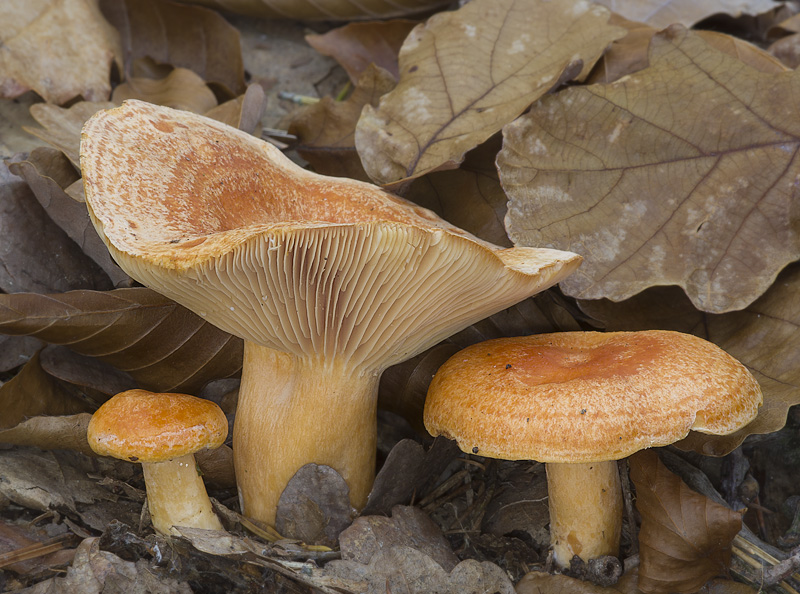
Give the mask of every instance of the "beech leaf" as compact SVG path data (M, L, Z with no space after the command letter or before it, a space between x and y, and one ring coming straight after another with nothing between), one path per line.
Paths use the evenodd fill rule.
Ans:
M0 98L14 98L29 90L34 90L49 103L61 104L79 96L91 102L107 99L111 89L109 76L111 63L118 48L118 39L116 33L103 18L94 0L45 0L37 2L0 2Z
M584 265L560 286L568 294L579 298L623 300L651 286L675 284L682 286L698 309L715 313L742 309L766 291L782 268L800 256L795 220L795 179L800 173L800 163L796 158L800 129L792 97L800 84L797 72L762 73L709 46L700 36L679 27L672 27L656 35L650 45L649 67L610 84L573 87L545 98L527 114L505 128L505 144L497 160L501 181L510 198L506 225L514 244L556 247L584 255Z
M742 525L742 514L717 503L702 495L693 491L677 476L672 473L659 461L656 451L641 451L630 458L631 478L636 487L636 504L643 520L639 534L640 562L638 586L641 591L650 594L694 593L713 577L725 573L730 563L732 542Z
M588 72L608 44L625 34L625 30L607 24L609 14L604 7L575 0L548 2L537 0L474 0L456 11L436 14L409 34L399 54L400 80L396 88L382 98L377 109L365 106L356 131L356 144L367 174L378 183L387 184L436 170L456 167L466 152L489 138L557 84Z
M142 388L160 392L173 391L193 393L211 380L231 376L241 371L243 342L209 324L193 313L159 294L143 287L103 292L79 291L48 295L25 293L0 296L0 333L33 336L50 343L66 345L80 354L96 357L131 375Z

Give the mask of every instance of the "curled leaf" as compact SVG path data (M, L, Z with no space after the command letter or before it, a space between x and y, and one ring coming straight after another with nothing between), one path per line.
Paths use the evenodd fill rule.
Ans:
M690 27L699 21L716 14L723 13L736 17L744 13L754 15L774 9L775 5L771 0L597 0L601 4L607 6L627 19L643 22L657 28L663 28L675 23Z

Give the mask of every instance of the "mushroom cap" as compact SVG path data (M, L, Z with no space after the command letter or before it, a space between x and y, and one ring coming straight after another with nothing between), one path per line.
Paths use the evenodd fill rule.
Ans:
M636 332L569 332L490 340L469 347L451 357L438 371L429 387L424 413L425 426L432 435L443 435L456 440L463 451L501 459L530 459L548 463L587 463L621 459L641 449L667 445L684 438L690 430L723 435L738 430L754 418L763 398L757 381L743 365L714 344L691 335L667 331Z
M138 389L134 389L116 395L103 404L94 414L90 421L87 434L90 447L98 454L136 462L150 463L166 461L204 449L214 449L223 444L228 433L228 424L224 412L213 402L185 394L169 393L154 393Z
M340 360L378 370L412 356L469 325L559 282L579 265L581 257L569 252L532 248L501 249L476 238L423 209L367 183L321 176L298 167L270 144L209 118L137 101L126 101L121 107L96 114L83 126L81 160L87 204L95 226L119 265L135 279L177 301L224 330L257 344L301 356Z

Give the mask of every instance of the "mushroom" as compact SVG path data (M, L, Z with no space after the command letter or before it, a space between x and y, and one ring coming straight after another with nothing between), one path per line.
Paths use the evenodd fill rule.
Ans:
M473 345L453 356L439 369L430 385L424 411L425 426L432 435L443 435L456 440L463 451L505 460L534 460L546 463L549 499L551 540L557 565L567 567L575 554L585 560L618 553L622 516L622 500L616 461L644 448L668 445L685 437L690 430L721 435L735 432L754 418L763 399L757 381L743 365L712 343L690 335L666 331L637 332L571 332L496 339Z
M569 252L531 248L502 249L471 236L428 211L365 182L316 175L297 166L272 145L203 116L129 100L120 107L99 113L87 122L82 132L81 160L87 204L96 229L121 267L136 280L179 302L217 326L245 340L242 380L234 431L234 460L243 514L273 525L279 497L288 482L301 466L312 463L333 467L349 484L351 504L358 510L365 505L375 472L377 384L382 370L417 354L463 328L559 282L579 265L581 257Z
M227 417L215 403L185 394L169 393L154 393L138 389L134 389L116 395L103 404L94 414L89 422L87 434L90 447L98 454L141 463L145 481L150 515L156 531L163 534L178 534L172 526L180 526L223 531L220 521L214 513L194 457L195 451L218 448L225 440L228 430Z

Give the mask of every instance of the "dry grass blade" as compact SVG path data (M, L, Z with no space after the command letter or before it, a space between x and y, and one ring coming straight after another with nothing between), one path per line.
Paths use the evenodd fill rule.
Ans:
M210 380L235 375L241 369L242 341L205 322L191 312L149 289L135 288L105 292L77 291L54 295L26 294L0 295L0 332L15 335L31 335L50 343L66 345L82 354L96 357L130 374L141 387L156 391L178 391L195 392Z

